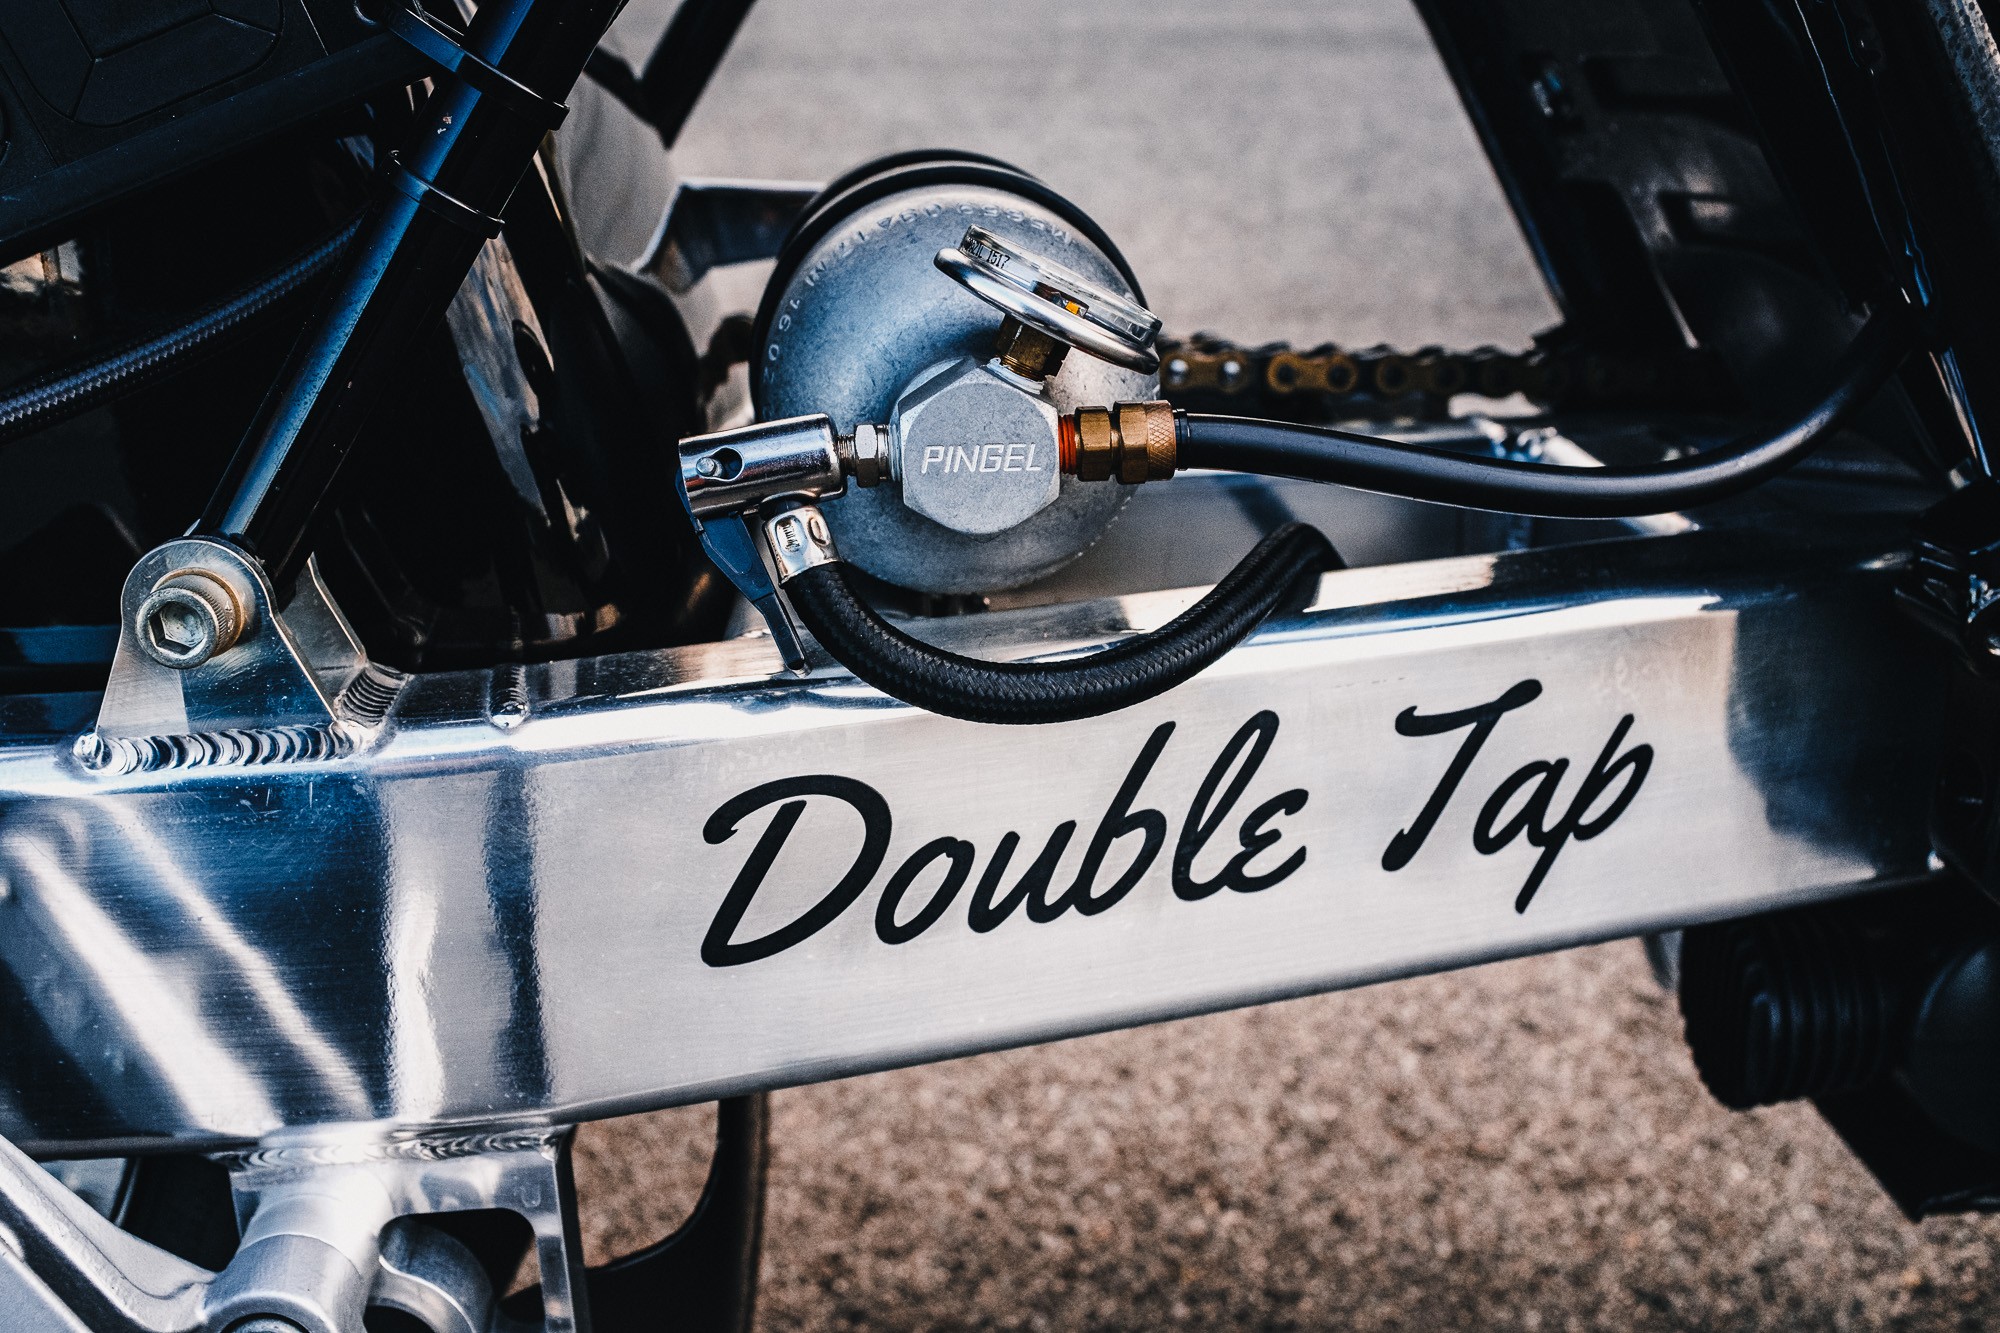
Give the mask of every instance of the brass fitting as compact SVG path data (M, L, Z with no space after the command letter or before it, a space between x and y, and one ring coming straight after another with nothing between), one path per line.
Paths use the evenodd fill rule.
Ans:
M1120 403L1111 408L1084 407L1061 419L1060 468L1084 481L1116 480L1131 485L1173 477L1177 466L1176 427L1172 406L1163 400L1138 403Z
M1009 315L1004 320L996 340L995 353L1003 366L1026 379L1039 382L1055 375L1059 370L1068 350L1066 345L1038 330L1028 327Z

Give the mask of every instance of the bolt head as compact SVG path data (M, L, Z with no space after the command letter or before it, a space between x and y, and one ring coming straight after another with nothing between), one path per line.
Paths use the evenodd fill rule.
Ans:
M135 628L141 650L156 663L177 670L189 669L205 663L234 644L241 630L241 617L230 589L213 577L195 570L169 576L143 601L137 613Z

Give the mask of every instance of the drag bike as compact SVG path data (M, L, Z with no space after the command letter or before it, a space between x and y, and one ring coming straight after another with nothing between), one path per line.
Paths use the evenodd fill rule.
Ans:
M467 1333L749 1326L757 1281L769 1089L1637 935L1678 990L1694 1065L1730 1107L1809 1098L1911 1218L2000 1201L2000 482L1985 431L2000 424L2000 59L1981 0L1416 0L1563 319L1524 348L1305 346L1163 328L1115 239L1049 181L969 148L892 154L825 183L679 178L668 155L750 3L684 0L643 62L603 45L618 0L15 1L0 13L0 958L0 1325L40 1333ZM716 1101L709 1183L687 1223L652 1247L599 1267L583 1262L568 1147L579 1122ZM721 280L765 274L754 308Z

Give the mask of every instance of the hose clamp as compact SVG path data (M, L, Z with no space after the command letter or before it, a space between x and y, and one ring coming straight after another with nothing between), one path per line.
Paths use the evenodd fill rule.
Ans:
M392 151L388 156L387 182L398 192L450 224L488 240L499 236L504 226L503 219L485 212L448 193L414 173L401 161L400 154Z
M564 122L569 108L527 86L468 49L465 34L428 15L414 0L390 5L383 17L388 30L443 72L454 74L480 93L490 96L546 132L553 132Z
M839 561L825 518L815 506L802 504L765 518L763 525L764 538L782 585L809 570Z

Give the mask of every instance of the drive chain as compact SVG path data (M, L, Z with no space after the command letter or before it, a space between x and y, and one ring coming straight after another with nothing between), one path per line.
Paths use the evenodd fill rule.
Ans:
M1668 356L1614 353L1578 346L1541 346L1518 354L1490 346L1462 352L1434 346L1405 351L1383 346L1354 349L1327 343L1302 351L1282 342L1249 347L1203 333L1188 339L1161 338L1161 392L1179 408L1288 419L1336 418L1374 414L1443 417L1453 396L1469 393L1496 400L1519 394L1546 408L1699 407L1726 404L1734 392L1712 355L1696 350Z

